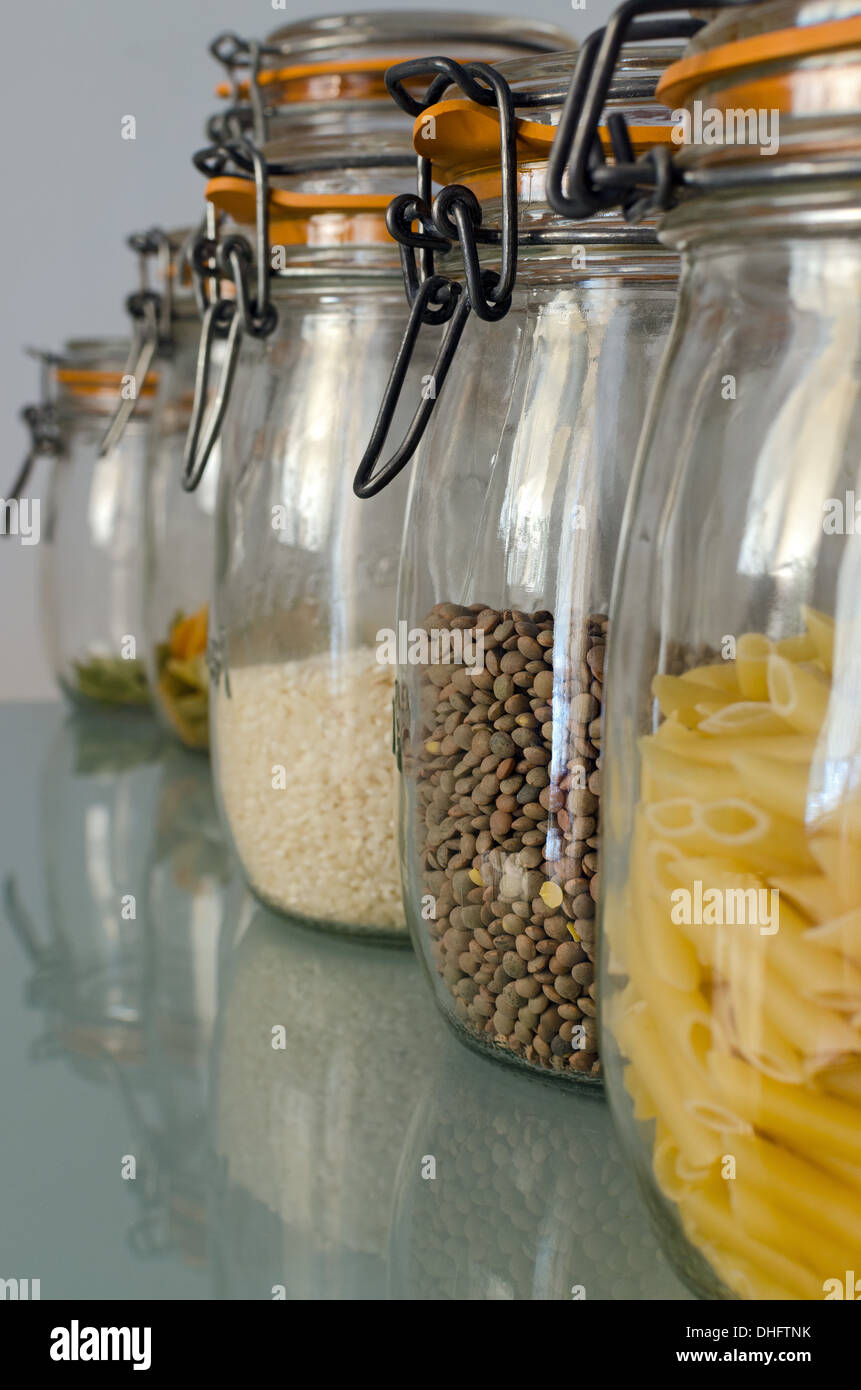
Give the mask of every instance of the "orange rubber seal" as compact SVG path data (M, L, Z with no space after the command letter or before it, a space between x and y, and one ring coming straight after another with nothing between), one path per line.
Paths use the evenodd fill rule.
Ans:
M490 174L500 166L500 121L496 111L465 99L452 99L436 103L416 119L413 130L413 144L417 153L433 160L435 183L462 181L466 171L480 171ZM548 159L558 126L515 118L517 166L534 167ZM628 132L636 155L657 145L671 143L672 128L664 123L651 126L631 126ZM610 150L609 133L602 127L599 133L605 150Z
M273 244L330 246L392 242L385 224L385 214L391 200L392 194L308 194L273 188L269 195L270 239ZM220 176L207 183L206 199L242 226L253 226L256 220L255 185L249 180Z
M277 69L264 69L258 74L257 83L260 88L280 87L279 104L319 100L360 99L386 98L389 94L384 81L385 72L396 62L404 60L382 58L371 60L354 60L304 64ZM233 92L229 83L219 83L214 90L220 98L230 98ZM250 82L246 80L238 84L238 94L244 101L250 97Z
M125 377L124 373L116 371L65 368L59 367L56 372L56 378L59 384L67 388L71 394L84 396L119 391L124 383ZM139 396L151 396L155 394L159 376L149 373L139 391Z
M861 45L861 16L854 16L847 19L827 22L817 25L780 30L724 44L712 50L681 59L667 68L659 81L656 96L666 106L673 110L683 107L699 87L728 79L743 69L828 53ZM755 83L749 90L757 93Z
M781 115L808 116L823 116L836 113L856 115L861 108L861 64L828 67L826 84L823 80L823 72L818 69L800 69L723 87L717 94L707 96L709 108L722 112L732 109L776 110Z

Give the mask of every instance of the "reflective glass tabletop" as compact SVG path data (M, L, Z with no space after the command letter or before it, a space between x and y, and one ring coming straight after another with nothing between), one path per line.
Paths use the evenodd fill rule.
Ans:
M61 705L0 705L0 871L4 877L0 932L0 1091L5 1119L0 1140L0 1280L38 1280L41 1299L673 1299L689 1297L656 1247L643 1205L620 1159L603 1099L564 1093L466 1051L438 1017L413 954L316 933L272 916L245 893L220 832L206 759L177 749L144 717L95 718L69 714Z

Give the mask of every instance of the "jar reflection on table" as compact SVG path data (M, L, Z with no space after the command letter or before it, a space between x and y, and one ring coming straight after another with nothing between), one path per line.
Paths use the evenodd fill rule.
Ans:
M147 983L145 902L147 897L147 874L154 843L160 793L162 736L152 721L130 722L116 715L108 717L85 712L66 718L47 753L40 774L40 830L48 912L47 928L51 959L57 963L60 1046L75 1051L140 1056L144 1047L142 1031Z
M238 905L231 887L233 868L220 834L208 770L196 757L168 745L155 724L78 714L66 720L46 752L42 781L40 829L49 917L44 928L33 919L13 884L7 886L7 917L33 966L27 997L43 1018L43 1033L34 1047L36 1057L62 1059L83 1079L112 1086L120 1097L137 1167L129 1192L140 1209L126 1236L136 1256L147 1257L177 1251L193 1265L206 1262L206 1193L210 1179L208 1050L215 1017L218 946L225 918L234 916Z
M412 1300L518 1300L673 1299L686 1296L657 1249L642 1204L625 1171L606 1107L592 1095L569 1097L515 1075L502 1077L491 1065L448 1038L422 1095L402 1151L398 1174L389 1275L389 1297Z
M392 1198L401 1140L440 1043L440 1026L425 992L417 965L410 955L316 934L258 909L237 945L228 970L219 1021L215 1066L214 1132L219 1174L216 1201L218 1297L265 1299L372 1299L385 1297Z

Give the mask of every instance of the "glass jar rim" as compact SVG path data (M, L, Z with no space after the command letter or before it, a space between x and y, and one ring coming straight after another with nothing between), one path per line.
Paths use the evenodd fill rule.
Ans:
M499 43L501 47L542 52L557 50L570 44L570 34L552 23L509 16L448 10L368 10L342 14L324 15L278 27L266 36L265 47L278 49L291 58L319 55L342 49L352 53L358 49L399 45L427 44L441 52L450 43Z
M760 35L771 35L790 29L801 30L831 21L850 17L858 13L858 0L759 0L753 4L742 4L712 13L706 24L689 40L685 56L693 56L739 40L744 40Z
M853 98L856 105L861 98L861 14L853 0L853 13L814 24L801 24L736 36L724 42L692 44L681 59L668 68L658 84L658 97L675 111L691 110L697 101L719 111L726 107L770 108L790 118L799 115L808 118L832 109L827 90L835 85L836 67L830 69L831 83L822 82L821 63L835 64L843 56L847 70L854 70ZM805 71L810 72L814 63L815 95L811 105L810 83L804 84ZM702 34L718 28L717 40L722 40L723 30L709 24ZM846 102L846 82L838 98Z
M719 248L734 251L739 245L750 246L805 237L857 238L861 232L861 188L837 177L828 179L823 168L823 178L816 182L784 182L774 189L760 184L697 193L685 198L667 214L660 227L659 236L662 243L680 253L717 243Z

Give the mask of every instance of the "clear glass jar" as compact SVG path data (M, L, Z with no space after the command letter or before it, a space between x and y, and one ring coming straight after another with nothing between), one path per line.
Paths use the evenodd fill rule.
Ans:
M205 660L214 541L214 508L219 460L217 447L204 483L190 499L181 484L183 451L192 410L200 333L200 316L193 291L190 259L195 233L184 228L171 231L154 228L129 238L129 245L138 255L142 289L128 298L133 344L126 372L134 381L152 361L160 383L154 408L149 412L145 505L143 618L145 666L155 708L163 724L188 748L208 748L208 675ZM102 444L103 450L121 446L128 424L139 417L142 397L120 398ZM216 365L223 354L223 342L214 344L213 358ZM151 288L150 263L156 264Z
M407 942L397 858L395 821L396 779L391 716L395 666L378 649L380 631L392 631L407 479L399 480L375 509L364 508L350 490L358 442L368 437L408 316L397 250L384 225L391 194L413 186L416 160L405 121L395 142L375 100L361 101L353 134L340 121L343 106L336 94L314 106L285 99L279 136L262 150L267 160L296 159L297 173L271 175L270 242L281 252L281 267L271 280L278 325L270 337L245 340L222 432L222 475L217 504L217 550L212 642L212 729L220 803L250 887L267 906L324 927ZM254 227L254 183L224 174L211 179L206 196L235 226ZM433 334L419 351L426 372L433 366ZM336 128L339 168L328 168ZM405 425L410 412L405 403L398 421ZM464 23L464 45L474 29Z
M405 934L397 866L395 823L396 768L392 750L393 667L377 657L377 632L392 626L406 487L395 487L372 514L350 492L356 442L368 434L404 324L403 288L393 251L381 249L366 267L333 264L325 252L311 259L306 275L286 275L276 293L279 327L266 343L246 343L222 437L212 641L213 754L220 803L248 883L260 899L277 910L321 924L374 935Z
M595 939L603 675L611 581L623 505L646 401L675 306L677 264L648 231L632 236L612 214L602 219L597 238L553 215L545 201L546 160L553 138L552 103L518 118L521 245L512 308L498 323L470 318L418 455L411 488L400 580L399 627L411 645L399 654L396 709L402 774L400 815L404 898L414 945L428 969L440 1007L463 1040L523 1069L565 1082L596 1084L600 1073L596 1023ZM499 166L491 167L494 116L471 110L472 128L487 126L480 149L458 144L457 116L432 107L418 123L434 119L447 173L481 197L486 225L500 225ZM572 72L570 56L499 65L522 108L541 91L563 91ZM651 76L651 90L668 54L654 50L630 59L621 79ZM657 126L667 113L644 99L645 115ZM559 240L530 243L525 233L538 230Z
M220 445L216 445L201 484L190 496L184 492L181 482L183 452L191 413L199 340L199 319L196 314L173 322L170 352L159 361L161 383L150 436L147 504L145 622L148 670L156 710L167 727L190 749L209 749L209 677L206 661L209 601L214 565L215 531L215 504L220 466ZM213 367L217 372L224 344L214 345Z
M861 1216L861 989L859 837L861 554L855 507L861 452L861 400L856 366L861 338L861 186L843 175L848 154L861 148L861 25L841 34L830 21L846 9L783 5L755 7L750 31L743 10L725 47L726 20L700 33L694 52L665 75L667 100L692 115L701 100L723 111L733 87L746 89L745 106L771 112L780 89L780 146L767 168L756 146L690 144L682 156L686 170L729 165L736 186L687 197L665 219L661 237L684 256L679 313L646 427L626 520L611 616L614 645L609 674L603 808L602 1039L617 1125L670 1252L696 1292L717 1299L854 1299ZM815 177L792 181L800 149ZM829 82L822 82L821 54L828 50Z
M41 578L43 631L51 663L60 687L69 698L80 704L139 708L150 703L143 653L143 557L148 421L156 386L155 375L148 376L138 391L136 414L120 440L103 456L100 450L106 426L125 383L128 342L91 340L68 343L56 369L57 411L63 452L55 459L48 496Z

